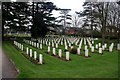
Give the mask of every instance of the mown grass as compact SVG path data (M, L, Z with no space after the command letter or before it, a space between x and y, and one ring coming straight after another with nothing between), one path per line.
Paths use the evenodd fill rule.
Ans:
M46 53L47 48L45 46L42 48L46 48L44 50L40 50L29 45L24 43L25 48L27 46L32 49L37 51L37 53L42 54L43 54L44 62L44 64L42 65L36 65L31 62L22 55L23 52L19 50L16 49L11 42L12 41L4 41L3 44L3 49L7 54L15 63L17 67L20 71L20 73L17 78L117 78L118 76L118 51L114 49L115 50L111 53L107 51L105 51L103 55L102 55L95 53L90 53L90 56L92 57L87 58L73 54L70 54L71 61L65 61L50 55Z

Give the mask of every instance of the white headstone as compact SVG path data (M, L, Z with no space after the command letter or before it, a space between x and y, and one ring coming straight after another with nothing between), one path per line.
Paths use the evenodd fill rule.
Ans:
M66 51L68 48L66 44L65 47Z
M101 47L101 43L99 43L99 47Z
M109 52L112 52L113 51L113 47L111 45L109 48Z
M37 48L39 48L39 43L37 43Z
M91 43L89 44L90 48L92 48L92 44Z
M58 44L56 42L56 48L58 48Z
M43 44L45 44L45 41L43 39Z
M46 45L48 45L47 42L46 40Z
M42 54L39 54L39 64L43 64L43 59Z
M86 49L85 52L85 57L88 57L88 49Z
M24 48L23 45L21 47L23 52Z
M50 53L50 46L48 46L48 53Z
M17 46L19 49L19 43L17 41Z
M17 40L16 42L16 46L18 46Z
M40 44L40 49L42 49L42 44Z
M41 41L41 45L43 43L41 39L40 43Z
M92 41L92 44L94 44L94 41Z
M69 60L69 52L66 52L66 60Z
M102 48L99 48L99 53L102 54Z
M52 43L52 47L54 47L54 43Z
M21 45L22 44L18 43L18 48L21 49Z
M29 48L27 46L26 51L26 53L29 54Z
M18 45L17 41L16 43L16 47Z
M111 46L114 46L114 43L112 43Z
M49 41L49 45L50 47L50 43Z
M105 42L104 47L107 48L107 44Z
M22 51L22 44L20 44L20 48Z
M80 55L80 48L77 48L77 54Z
M30 44L30 41L28 39L28 44Z
M105 46L103 45L102 44L102 49L105 50Z
M98 40L98 38L95 38L95 40Z
M61 45L63 45L63 42L61 40Z
M34 52L34 57L35 61L37 57L37 52L35 50Z
M79 46L80 50L81 48L81 43Z
M71 50L73 47L74 46L71 46Z
M67 45L67 42L65 40L65 45Z
M34 42L32 42L32 47L34 44Z
M117 50L120 50L120 44L117 44Z
M19 49L19 43L17 41L16 45Z
M15 44L17 47L17 42L15 40Z
M32 44L31 40L30 42L30 46Z
M69 47L71 47L71 43L69 43Z
M88 46L86 44L85 46L85 50L86 50Z
M97 50L98 48L98 44L97 43L95 47L96 47Z
M17 41L17 46L19 49L19 43Z
M91 47L91 52L94 52L94 46Z
M59 56L61 59L62 55L62 49L59 49Z
M53 55L56 55L56 50L57 49L53 48Z
M16 41L14 41L14 45L16 46Z
M84 45L86 45L86 40L84 38Z
M32 57L32 49L30 49L30 57Z
M14 44L15 46L15 42L14 40Z
M36 41L34 44L34 47L36 47Z

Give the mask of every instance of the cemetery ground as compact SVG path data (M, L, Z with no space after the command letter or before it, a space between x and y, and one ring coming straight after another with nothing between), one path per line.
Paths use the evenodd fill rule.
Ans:
M18 39L17 41L24 45L24 49L25 51L23 51L19 49L13 44L13 40L9 40L3 41L3 49L5 53L9 56L9 58L13 60L16 66L19 70L20 71L18 76L16 77L19 78L118 78L118 50L114 47L112 52L106 51L108 50L103 51L103 55L99 54L97 50L93 53L89 50L89 56L91 57L86 58L86 57L75 54L71 54L70 52L70 61L66 61L58 58L58 57L51 56L51 55L47 53L47 46L43 45L43 49L42 50L34 47L26 43L22 40ZM26 53L26 47L28 47L35 51L39 54L42 54L43 56L43 63L42 65L38 64L35 64L28 59L25 55ZM65 56L64 47L62 46L59 47L63 50L63 56ZM95 43L101 42L100 38L97 42L96 40ZM81 54L84 54L84 50L81 50ZM58 50L57 49L56 54L58 54ZM81 47L84 48L84 46Z

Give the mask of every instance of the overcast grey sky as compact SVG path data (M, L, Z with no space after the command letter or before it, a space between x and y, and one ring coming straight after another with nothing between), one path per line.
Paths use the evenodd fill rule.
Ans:
M49 0L52 2L59 8L67 9L71 9L70 13L72 16L75 12L76 11L82 11L83 9L82 4L83 6L83 2L86 0ZM59 13L60 12L53 11L53 12L56 17Z

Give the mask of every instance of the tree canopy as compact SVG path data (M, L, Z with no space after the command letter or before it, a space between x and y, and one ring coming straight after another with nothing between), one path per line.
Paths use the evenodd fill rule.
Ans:
M41 1L43 2L32 2L32 4L31 4L28 2L3 2L2 7L3 17L2 15L3 21L2 20L3 24L4 29L5 27L9 27L9 29L13 29L15 31L26 31L30 26L31 28L31 36L34 37L41 37L45 36L48 31L50 30L49 27L55 27L55 23L54 22L56 18L54 17L52 17L52 11L56 9L56 6L51 2ZM30 25L31 24L33 25Z

